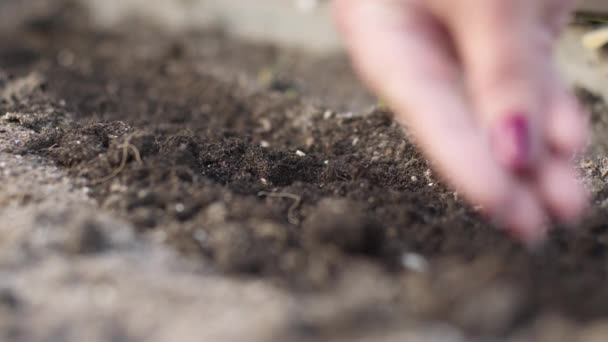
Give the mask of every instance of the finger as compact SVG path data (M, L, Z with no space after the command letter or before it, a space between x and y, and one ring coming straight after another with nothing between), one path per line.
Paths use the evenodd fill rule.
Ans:
M587 122L589 115L586 115L584 110L574 95L563 86L559 85L555 87L549 107L549 116L546 121L546 136L548 144L559 154L568 159L583 149L587 140L588 130L588 126Z
M468 79L472 98L481 119L488 128L497 158L502 164L516 171L523 171L531 169L544 147L542 133L543 111L546 98L545 85L542 81L542 67L550 54L552 38L535 19L535 10L531 10L521 1L491 1L479 2L478 10L466 15L460 14L450 18L451 24Z
M566 223L571 224L575 223L585 211L587 204L588 195L582 184L577 181L577 174L567 162L554 157L548 159L538 171L537 180L538 191L550 210L554 217Z
M544 208L540 207L538 197L527 187L523 187L517 190L521 193L513 197L518 199L513 202L510 211L517 214L511 215L503 218L503 225L514 238L525 243L530 247L534 247L547 239L548 230Z
M397 119L409 127L428 157L433 160L441 174L470 201L483 207L507 224L514 232L522 232L522 238L531 238L543 224L544 216L542 207L532 194L527 190L495 161L483 135L470 111L462 91L458 64L445 46L445 37L441 36L430 16L420 9L402 5L396 6L394 1L367 1L345 0L336 2L335 10L346 38L346 42L358 70L375 91L382 95L396 112Z

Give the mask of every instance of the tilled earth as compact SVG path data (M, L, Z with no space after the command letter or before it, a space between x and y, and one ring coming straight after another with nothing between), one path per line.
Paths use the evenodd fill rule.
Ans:
M485 221L438 180L406 134L391 120L391 113L360 88L343 56L319 58L301 52L234 40L219 32L196 32L171 37L145 23L134 23L115 32L100 32L88 27L86 15L70 6L52 16L33 19L0 36L0 316L0 337L16 341L446 341L602 341L608 338L608 214L605 203L608 198L606 146L607 109L599 99L581 88L579 97L592 109L595 138L589 153L578 162L593 195L593 207L584 223L570 231L558 230L543 248L530 252Z

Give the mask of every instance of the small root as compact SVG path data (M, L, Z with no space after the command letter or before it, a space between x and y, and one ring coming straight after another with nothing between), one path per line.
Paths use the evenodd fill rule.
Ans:
M413 157L407 161L404 165L404 169L405 167L406 169L413 165L414 163L418 161L418 159L414 157Z
M113 171L108 175L102 178L92 181L92 185L98 185L106 182L113 179L117 176L123 171L126 166L128 159L130 150L133 154L135 159L138 164L143 164L141 157L140 151L135 146L130 143L131 136L128 136L122 144L117 147L121 148L122 154L120 165Z
M287 217L290 224L296 225L300 222L295 213L295 211L300 205L302 201L301 196L289 193L281 192L267 192L263 191L258 193L258 196L262 196L274 198L287 198L293 200L292 204L289 208Z

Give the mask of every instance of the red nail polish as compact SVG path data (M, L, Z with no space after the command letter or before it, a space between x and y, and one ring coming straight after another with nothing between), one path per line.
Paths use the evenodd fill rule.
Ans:
M522 172L528 169L531 159L531 141L528 117L521 113L515 113L506 117L499 122L495 129L493 136L493 143L495 151L500 162L511 169L518 172Z

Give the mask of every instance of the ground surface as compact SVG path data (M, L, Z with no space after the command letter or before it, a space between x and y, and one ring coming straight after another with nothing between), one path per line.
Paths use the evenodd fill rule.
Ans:
M590 216L574 232L557 232L545 247L533 253L510 241L440 183L386 109L372 107L374 99L361 90L342 56L315 58L299 52L233 40L218 32L196 32L174 38L142 23L112 33L92 30L84 13L72 6L50 16L31 19L0 37L0 335L4 341L434 341L602 341L608 338L608 200L606 145L607 110L600 99L581 89L580 96L593 111L595 142L579 163L595 199Z

